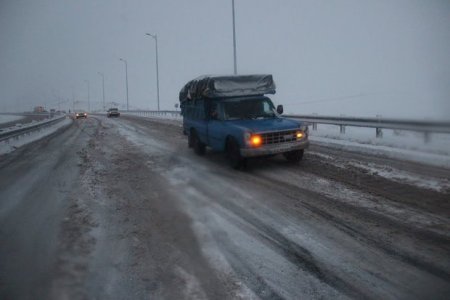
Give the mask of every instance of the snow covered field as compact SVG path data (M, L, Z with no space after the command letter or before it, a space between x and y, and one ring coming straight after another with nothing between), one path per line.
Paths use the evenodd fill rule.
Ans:
M399 131L384 129L382 138L375 137L375 128L346 127L346 134L341 134L339 130L339 126L333 125L325 125L319 124L315 132L310 126L310 139L315 143L340 149L345 149L375 155L380 155L395 159L412 161L450 168L450 135L434 133L430 135L430 140L425 143L425 138L423 133L403 131Z
M23 118L22 116L12 115L0 115L0 124L2 124L10 122L17 120L19 120Z
M346 126L346 133L342 135L339 131L339 126L333 125L318 124L317 130L315 131L310 128L310 133L312 136L344 141L356 142L356 143L405 149L409 150L432 153L437 154L450 155L450 134L445 134L433 133L429 135L429 141L425 143L425 137L423 133L419 132L403 131L397 130L383 129L383 136L380 138L376 138L375 133L375 128L351 127Z

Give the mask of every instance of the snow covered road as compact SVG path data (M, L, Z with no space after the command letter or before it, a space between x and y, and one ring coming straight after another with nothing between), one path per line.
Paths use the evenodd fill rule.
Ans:
M179 299L337 299L341 298L396 299L447 299L450 294L450 170L338 150L313 144L299 165L291 165L280 157L264 161L252 161L245 172L232 170L220 154L208 152L205 157L197 157L188 146L177 122L129 117L114 119L91 117L77 122L68 128L6 156L0 157L0 299L146 299L150 298Z

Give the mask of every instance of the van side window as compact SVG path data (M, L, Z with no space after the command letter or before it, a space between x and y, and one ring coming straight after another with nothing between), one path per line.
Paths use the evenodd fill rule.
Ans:
M204 101L205 100L202 99L198 100L193 100L185 101L182 106L183 116L189 119L194 120L204 120L206 115L205 114Z
M217 101L211 101L210 107L209 111L210 117L212 120L218 120L220 119L219 114L219 106Z

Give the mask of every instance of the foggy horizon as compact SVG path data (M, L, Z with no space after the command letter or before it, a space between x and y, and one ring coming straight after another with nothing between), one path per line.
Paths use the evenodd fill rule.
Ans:
M383 1L363 2L352 0L329 2L285 0L281 5L279 1L235 0L238 74L272 73L277 86L277 93L270 97L276 105L283 104L287 113L333 115L450 119L450 1ZM15 112L32 110L34 106L43 106L47 109L87 109L88 81L90 86L91 111L102 108L102 78L97 72L104 73L106 106L118 104L122 110L126 102L125 69L120 57L128 61L129 98L130 109L157 110L155 40L144 34L149 33L158 35L160 94L161 110L173 110L181 87L188 81L202 74L233 74L232 14L231 0L155 1L61 1L45 0L37 2L4 0L0 4L0 112Z

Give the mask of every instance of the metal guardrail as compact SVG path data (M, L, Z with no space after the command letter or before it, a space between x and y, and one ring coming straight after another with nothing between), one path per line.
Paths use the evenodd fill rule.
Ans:
M378 117L374 118L348 117L344 117L309 115L284 115L285 117L297 119L310 123L314 131L317 130L317 124L339 125L340 129L340 133L344 135L346 126L356 127L375 128L375 134L377 138L381 138L383 135L382 129L400 130L407 131L422 132L424 135L424 142L427 143L431 140L431 133L441 133L450 134L450 121L413 120L399 119L391 119Z
M180 112L180 111L165 110L155 111L132 110L131 110L129 111L121 111L121 114L130 114L140 116L166 116L177 117L181 117Z
M363 127L370 128L401 130L421 132L450 133L450 121L441 121L419 120L393 119L381 118L371 118L349 117L319 116L317 115L284 115L285 117L299 119L313 124L327 124L343 126Z
M14 138L18 139L21 136L26 134L30 134L31 132L38 131L46 127L48 127L62 121L67 118L65 117L67 116L62 116L57 118L48 120L49 121L41 122L28 126L26 126L19 128L2 132L0 129L0 142L7 142L11 139Z

